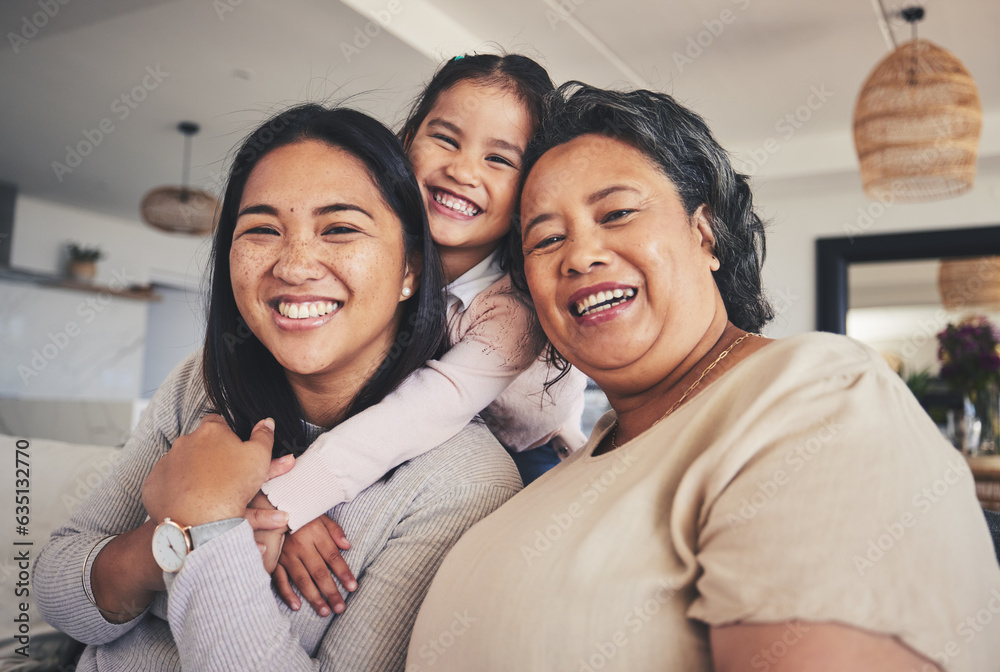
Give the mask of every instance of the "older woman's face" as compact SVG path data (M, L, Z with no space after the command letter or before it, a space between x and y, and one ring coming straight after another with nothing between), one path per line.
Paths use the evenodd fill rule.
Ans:
M672 182L643 154L624 142L598 135L584 135L550 150L533 166L522 194L522 239L527 281L543 328L559 352L600 383L603 372L614 372L619 378L637 384L655 383L693 348L713 320L718 292L710 272L714 266L711 229L701 207L689 218Z
M275 149L256 164L245 186L230 253L231 278L237 306L252 331L285 369L299 374L342 373L367 376L391 345L396 329L396 316L404 287L414 288L414 277L407 267L400 220L384 202L363 163L348 152L316 141L305 141Z

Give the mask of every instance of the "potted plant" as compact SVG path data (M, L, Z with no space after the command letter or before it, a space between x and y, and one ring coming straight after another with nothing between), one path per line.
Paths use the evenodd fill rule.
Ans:
M71 242L68 246L69 257L67 267L67 273L72 278L84 282L91 282L96 275L97 271L97 261L103 257L103 253L98 247L86 247Z
M1000 333L990 321L981 315L964 319L957 324L949 324L937 336L939 345L938 357L941 362L940 376L954 390L964 395L963 444L961 448L969 453L992 452L997 449L1000 438Z

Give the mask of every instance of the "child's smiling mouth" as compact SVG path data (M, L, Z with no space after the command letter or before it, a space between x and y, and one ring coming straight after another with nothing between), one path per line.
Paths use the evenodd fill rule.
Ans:
M468 199L443 189L431 187L429 191L434 202L446 209L468 217L475 217L483 211L477 204Z

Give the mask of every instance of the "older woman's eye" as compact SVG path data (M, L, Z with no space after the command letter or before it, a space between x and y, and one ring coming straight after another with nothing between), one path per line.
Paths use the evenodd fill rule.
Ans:
M615 210L608 213L601 219L601 222L604 223L612 222L620 219L636 211L632 209L621 209L619 210Z
M564 237L559 235L555 235L544 238L530 249L535 250L539 250L544 249L556 244L564 239Z

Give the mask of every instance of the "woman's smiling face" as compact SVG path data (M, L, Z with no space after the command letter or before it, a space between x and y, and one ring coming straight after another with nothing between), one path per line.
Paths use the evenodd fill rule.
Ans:
M231 279L237 307L250 329L289 373L348 375L364 381L382 360L396 334L399 301L406 300L403 289L415 290L415 276L407 264L401 225L397 216L385 203L366 166L352 154L318 141L303 141L275 149L259 161L250 174L242 196L230 254Z
M712 321L721 302L711 272L719 267L712 253L713 238L706 211L701 207L689 218L672 182L641 152L625 142L590 133L547 151L532 168L522 194L522 239L525 273L542 327L558 351L601 384L601 378L638 385L659 381L689 353Z

